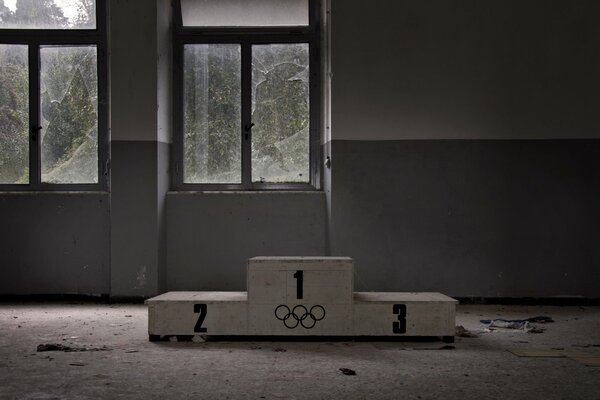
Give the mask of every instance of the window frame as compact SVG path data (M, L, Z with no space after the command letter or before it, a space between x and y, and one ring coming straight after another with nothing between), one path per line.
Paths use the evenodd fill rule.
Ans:
M174 191L250 191L291 190L304 191L321 190L320 162L321 156L321 83L320 0L308 0L309 23L305 26L234 27L189 27L183 26L181 10L181 0L175 0L173 14L173 127L172 150L171 186ZM251 148L252 138L251 129L246 140L244 127L251 124L252 82L251 49L252 45L270 44L285 44L287 43L307 43L309 47L309 119L309 158L310 178L308 183L272 183L252 182ZM241 129L240 133L241 151L241 174L242 180L241 184L221 183L184 183L183 147L184 123L184 46L189 44L240 44L241 50Z
M109 87L108 54L107 46L108 40L108 0L96 0L96 29L0 29L0 44L28 46L29 100L29 182L25 184L0 184L0 192L5 191L105 191L109 190L110 176L109 117ZM41 75L40 54L41 46L96 46L97 56L98 108L98 183L48 183L42 182L41 171L41 142L40 138L41 112L40 73Z

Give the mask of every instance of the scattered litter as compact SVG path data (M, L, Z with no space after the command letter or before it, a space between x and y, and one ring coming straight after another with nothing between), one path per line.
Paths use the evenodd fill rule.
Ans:
M544 358L569 358L578 362L586 366L595 367L600 367L600 357L583 354L565 352L563 348L555 348L552 350L519 350L509 349L508 351L519 357Z
M469 331L461 325L457 325L459 326L456 326L455 336L459 337L474 338L478 337L478 335L474 333Z
M283 348L274 348L273 351L276 352L286 352L287 350Z
M195 343L202 343L206 342L206 336L202 335L194 335L191 340Z
M253 350L259 350L263 348L260 346L251 346L250 349Z
M125 353L136 353L139 351L137 350L129 350L125 351Z
M574 344L571 346L576 347L588 348L591 347L600 347L600 344L586 344L584 345Z
M480 320L481 323L486 324L490 324L497 321L508 322L522 323L526 322L535 323L551 323L555 321L550 317L548 316L534 316L536 317L532 317L524 319L515 319L511 320L501 319L493 319L495 320L484 319Z
M489 325L485 331L485 332L489 332L501 329L516 330L521 330L528 333L542 333L546 330L534 324L535 323L550 323L555 321L551 317L545 316L537 316L524 319L515 319L511 320L503 319L496 319L492 320L486 319L480 320L481 323Z
M88 364L79 362L75 362L73 363L69 363L70 366L85 366Z
M542 358L563 358L567 356L562 352L550 350L519 350L509 349L508 351L515 355L519 357Z
M525 329L527 333L543 333L545 330L545 328L529 325Z
M586 366L593 367L600 367L600 357L595 357L575 356L571 356L570 358Z
M41 344L37 346L37 352L55 351L72 352L96 351L106 351L111 350L104 346L100 348L75 347L67 346L60 344Z
M405 348L402 350L451 350L455 349L455 346L451 345L444 345L440 347L421 347Z
M170 338L169 336L169 341L172 342L178 342L178 340L176 336L171 336Z
M124 315L124 317L132 317L132 315Z
M339 368L340 371L345 375L356 375L356 371L353 370L348 368Z

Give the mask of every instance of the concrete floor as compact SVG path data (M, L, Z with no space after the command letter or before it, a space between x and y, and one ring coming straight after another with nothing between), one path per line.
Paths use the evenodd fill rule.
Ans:
M538 334L510 331L480 333L478 338L457 338L454 349L439 350L444 344L440 342L305 342L235 341L198 343L188 342L147 342L147 309L142 305L54 304L0 304L0 399L336 399L562 399L600 399L600 367L586 366L572 356L600 357L600 307L482 306L458 306L457 324L477 333L485 329L479 319L505 318L509 319L545 315L553 317L556 323L541 325L547 331ZM69 352L36 352L37 345L44 343L107 349L101 351ZM518 357L507 350L548 350L564 358ZM349 368L357 371L355 376L343 375L338 368Z

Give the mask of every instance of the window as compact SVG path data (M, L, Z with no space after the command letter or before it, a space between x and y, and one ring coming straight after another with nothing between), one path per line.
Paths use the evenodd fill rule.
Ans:
M178 190L215 190L312 189L318 187L320 89L319 84L319 8L317 0L183 0L176 2L174 42L174 100L173 187Z
M0 0L0 188L4 190L97 190L107 188L108 168L106 31L106 0Z

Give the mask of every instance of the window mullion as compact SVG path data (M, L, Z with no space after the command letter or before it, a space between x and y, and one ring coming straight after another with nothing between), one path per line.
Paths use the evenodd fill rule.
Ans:
M30 146L29 149L29 168L30 186L37 189L41 184L40 154L41 132L40 109L40 48L39 44L30 44L28 57L29 63L29 139Z
M245 190L252 188L251 166L252 120L252 61L251 46L250 42L246 41L242 45L241 63L242 97L242 130L241 134L242 146L242 184Z

